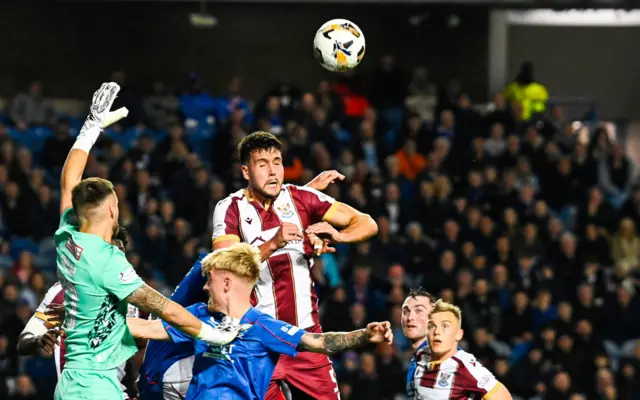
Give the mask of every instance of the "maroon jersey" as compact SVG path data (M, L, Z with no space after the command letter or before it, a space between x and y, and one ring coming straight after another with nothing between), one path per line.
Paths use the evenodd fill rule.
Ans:
M486 398L490 398L491 393L502 386L492 373L476 360L473 355L462 350L458 350L453 356L441 362L437 361L431 362L429 352L426 348L416 354L417 365L412 380L412 393L408 393L408 398L416 400L462 400Z
M247 190L241 190L220 201L216 206L213 217L213 243L230 240L246 242L254 246L259 246L274 237L280 225L284 222L296 224L302 232L309 226L325 219L330 215L336 203L334 199L314 189L287 184L283 186L277 198L264 207L257 201L251 198ZM256 309L275 318L304 329L319 326L317 298L313 285L311 270L313 263L313 247L306 237L303 241L291 242L275 252L262 264L260 276L252 295L252 303Z

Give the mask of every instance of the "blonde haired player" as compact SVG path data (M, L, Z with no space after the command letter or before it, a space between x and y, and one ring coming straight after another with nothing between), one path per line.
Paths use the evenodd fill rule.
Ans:
M183 334L159 320L127 319L132 336L145 339L170 341L187 344L183 348L185 355L194 354L193 377L186 395L186 400L231 399L264 399L279 355L284 354L294 358L299 352L330 354L370 343L392 342L393 336L389 322L369 323L366 328L351 332L331 333L310 333L290 324L275 319L251 306L250 296L260 274L261 257L258 249L246 243L240 243L209 254L202 262L202 273L208 278L204 288L209 294L208 304L197 303L187 309L199 319L213 327L218 326L223 315L238 320L243 331L228 345L212 347Z
M413 399L428 400L464 400L476 398L495 400L512 400L511 394L505 386L496 379L492 373L478 362L473 355L463 350L459 349L458 344L464 335L461 327L462 317L461 308L438 299L433 306L429 315L428 330L427 335L430 352L425 352L417 362L417 367L413 378L415 390Z

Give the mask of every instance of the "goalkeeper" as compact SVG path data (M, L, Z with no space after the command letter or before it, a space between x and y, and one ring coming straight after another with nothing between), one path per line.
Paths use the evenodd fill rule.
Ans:
M90 112L66 160L61 177L61 222L54 236L57 252L57 273L64 292L66 363L55 391L55 400L106 400L123 399L116 369L138 350L126 324L127 302L144 311L154 313L180 331L215 346L227 344L235 338L239 329L238 325L229 320L215 328L202 322L182 307L166 298L148 286L140 279L122 251L111 244L112 238L118 231L118 201L110 181L97 178L82 179L89 152L104 128L126 116L126 107L111 113L110 109L120 89L116 83L105 83L94 94Z

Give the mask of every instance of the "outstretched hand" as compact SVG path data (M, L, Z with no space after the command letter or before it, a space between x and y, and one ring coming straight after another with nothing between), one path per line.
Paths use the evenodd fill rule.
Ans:
M387 321L383 322L373 322L368 324L366 330L368 337L368 341L371 343L380 343L385 342L389 344L393 344L393 333L391 327L390 322Z
M323 171L305 186L321 191L325 190L329 185L333 183L337 180L344 180L345 176L336 170L330 170L326 171Z

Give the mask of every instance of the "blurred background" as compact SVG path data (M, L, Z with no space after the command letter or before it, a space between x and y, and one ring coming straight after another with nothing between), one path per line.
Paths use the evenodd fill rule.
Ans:
M133 236L126 255L146 281L168 295L201 252L209 250L211 214L216 202L244 186L234 150L240 138L256 129L271 131L283 141L287 182L304 184L324 169L337 169L348 178L326 190L331 196L377 218L380 233L369 242L339 248L338 254L321 256L313 267L325 331L356 329L375 319L390 319L395 329L396 344L336 356L335 363L343 399L404 399L405 370L413 354L400 329L401 304L410 288L420 285L464 309L464 343L519 399L640 399L640 264L640 183L637 172L640 110L640 12L631 10L635 1L608 0L400 1L225 1L91 1L55 2L35 8L13 2L0 3L0 398L51 399L56 380L53 359L16 355L16 338L55 278L55 252L51 238L59 219L58 183L61 167L87 112L88 100L102 81L113 80L123 86L115 107L128 106L130 117L104 133L91 155L86 174L113 180L120 200L122 224ZM312 42L316 30L328 19L349 18L364 31L368 50L357 70L340 74L326 73L313 59ZM133 394L136 360L127 379Z

